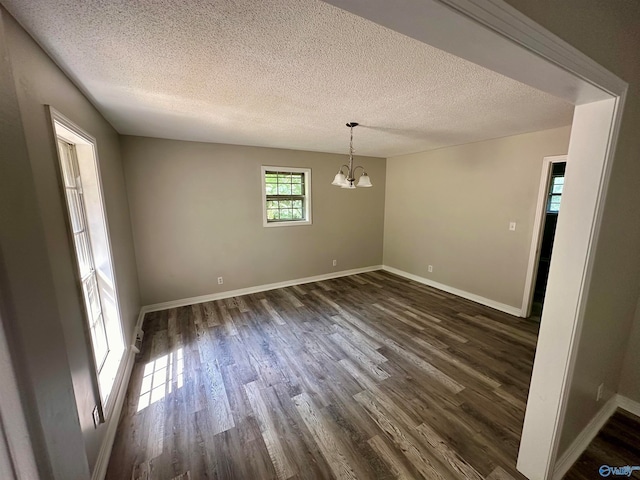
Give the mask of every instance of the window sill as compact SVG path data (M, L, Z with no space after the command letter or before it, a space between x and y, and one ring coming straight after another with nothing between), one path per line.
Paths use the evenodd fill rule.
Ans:
M299 226L303 226L312 225L311 219L307 221L290 221L272 222L268 222L264 221L263 224L264 227L278 227Z

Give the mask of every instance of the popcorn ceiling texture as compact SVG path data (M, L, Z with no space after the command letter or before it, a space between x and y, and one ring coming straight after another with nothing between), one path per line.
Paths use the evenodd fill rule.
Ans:
M121 134L341 153L348 151L348 120L361 123L353 135L356 154L387 157L567 125L572 120L573 106L558 99L320 1L312 0L165 1L95 0L1 0L5 6L89 96L106 118Z

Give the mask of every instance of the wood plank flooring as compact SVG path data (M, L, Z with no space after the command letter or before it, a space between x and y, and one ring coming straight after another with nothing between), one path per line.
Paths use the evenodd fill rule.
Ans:
M514 317L385 272L373 272L147 314L142 352L134 367L108 470L107 479L464 479L522 479L515 467L535 347L538 324Z
M618 410L610 419L582 455L565 476L565 480L587 480L604 477L600 475L599 470L602 466L615 467L633 466L640 467L640 418L622 410ZM640 469L629 472L631 476L611 473L607 476L611 478L631 478L640 479Z

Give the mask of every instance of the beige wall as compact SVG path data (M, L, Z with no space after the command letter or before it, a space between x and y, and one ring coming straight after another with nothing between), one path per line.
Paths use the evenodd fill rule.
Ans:
M636 402L640 403L640 311L640 299L636 309L634 325L631 333L626 351L625 361L619 385L619 393L627 397Z
M384 264L519 309L522 305L543 157L567 153L570 127L555 129L503 138L392 158L387 160L387 198L385 208ZM516 232L509 231L509 224L512 220L517 223ZM432 274L427 271L428 265L434 265Z
M512 5L629 83L629 89L607 197L597 250L592 282L589 290L583 330L580 339L577 362L572 382L567 414L564 424L560 450L564 451L589 422L603 405L619 388L633 398L640 398L640 382L627 384L631 377L640 375L638 364L626 364L626 371L632 375L625 375L620 383L627 342L640 346L640 329L634 329L633 339L629 340L640 284L640 194L638 183L640 176L640 80L640 3L631 1L609 2L598 0L566 0L562 2L532 2L528 0L506 0ZM594 401L599 383L605 384L605 396L601 402ZM628 355L627 362L638 359L632 355Z
M89 468L93 468L106 428L105 424L94 430L91 413L96 402L90 380L89 351L85 337L83 307L75 280L74 265L66 228L66 213L58 182L56 149L45 105L49 104L97 139L98 150L119 293L125 340L130 343L139 308L139 301L135 261L118 134L84 96L14 20L2 10L4 27L22 125L21 134L26 144L26 152L10 161L29 164L29 174L12 180L12 187L29 192L31 187L35 196L34 228L41 229L43 247L38 254L21 258L28 264L45 261L37 269L52 282L54 297L45 314L38 317L13 316L13 321L24 326L32 323L24 355L36 357L50 368L29 372L33 381L65 390L72 395L70 405L62 393L58 396L50 391L36 392L36 400L46 403L46 410L40 413L46 435L55 435L51 461L63 469L83 465L81 453L85 448ZM12 289L13 295L30 294L32 301L47 297L35 284L32 289L23 292L17 282ZM58 478L82 478L79 469ZM79 429L84 445L74 444L74 432ZM63 335L64 345L55 344L56 335ZM49 348L34 345L38 339L49 344ZM18 280L10 273L7 279L10 285ZM70 374L72 389L64 383ZM11 224L11 232L17 229Z
M385 159L360 157L356 160L365 166L374 184L373 188L349 191L330 185L339 165L345 162L347 156L287 150L201 143L124 136L122 142L142 300L145 305L363 267L381 264L385 183ZM263 227L260 165L307 167L312 168L312 226ZM216 278L224 277L224 285L218 285ZM338 267L332 267L332 259L337 259Z

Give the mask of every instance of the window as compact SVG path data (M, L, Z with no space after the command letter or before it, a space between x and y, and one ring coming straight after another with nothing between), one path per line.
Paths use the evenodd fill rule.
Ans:
M98 372L100 372L109 351L109 343L107 338L104 317L97 282L97 274L87 226L87 214L75 146L59 138L58 146L63 175L63 180L70 222L70 227L76 254L80 281L89 324L94 356Z
M124 357L125 349L112 256L95 140L52 109L51 113L57 141L60 175L60 184L67 208L69 240L76 257L77 279L84 306L87 347L92 354L95 372L92 376L100 420L108 416L107 409L112 409L114 404L110 395Z
M547 207L547 213L558 213L560 209L561 197L563 192L566 163L562 162L553 165L552 175L549 189Z
M262 166L263 213L263 226L278 226L307 225L311 224L311 169L287 167L278 167Z

